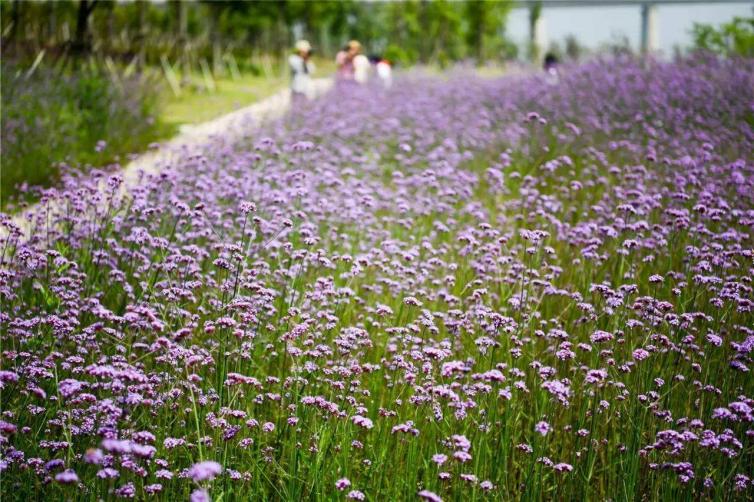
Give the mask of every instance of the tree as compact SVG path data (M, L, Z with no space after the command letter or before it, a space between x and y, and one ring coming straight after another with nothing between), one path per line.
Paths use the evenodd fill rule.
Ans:
M79 0L77 13L77 17L75 37L72 44L73 51L80 54L88 52L91 48L91 39L89 27L89 20L94 8L98 5L98 0Z
M573 61L578 61L582 56L585 52L585 48L580 44L576 36L570 33L565 39L565 51L568 58Z
M530 61L537 62L540 58L540 53L542 48L538 46L536 38L537 26L541 16L542 8L542 3L539 1L530 6L529 15L529 32L531 36L529 42L528 53Z
M10 44L8 43L14 44L17 38L18 28L21 23L22 18L21 7L21 0L13 0L11 10L11 25L7 35L6 40L3 40L3 45Z
M426 34L425 39L434 43L431 49L430 58L438 62L443 66L450 60L457 60L463 56L462 23L462 5L448 0L434 0L427 6L427 17L431 20Z
M512 2L503 0L489 1L480 1L474 0L466 3L466 17L468 24L466 35L467 44L478 63L482 63L487 59L491 51L501 46L503 30L507 15L512 7Z
M732 21L722 24L718 29L708 24L695 24L692 31L696 49L711 51L725 56L736 55L747 57L754 57L754 18L747 18L735 17Z

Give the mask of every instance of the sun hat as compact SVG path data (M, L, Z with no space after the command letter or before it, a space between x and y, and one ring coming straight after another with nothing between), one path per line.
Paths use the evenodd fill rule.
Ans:
M311 44L306 40L300 40L296 42L295 47L296 51L301 52L310 52L312 48Z
M347 46L349 50L352 49L356 51L356 52L360 52L361 50L361 43L356 40L352 40L348 42Z

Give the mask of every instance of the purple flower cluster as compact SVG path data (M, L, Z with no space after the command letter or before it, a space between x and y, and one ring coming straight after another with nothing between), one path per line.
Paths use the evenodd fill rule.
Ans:
M554 87L537 76L435 79L408 75L391 90L341 88L232 144L219 136L202 154L177 153L172 163L126 187L118 175L66 176L60 188L48 190L24 229L4 214L0 274L0 472L0 491L29 499L73 497L210 500L221 485L223 499L318 498L377 500L482 498L647 499L752 498L754 453L754 68L753 62L697 58L666 64L620 60L567 69Z

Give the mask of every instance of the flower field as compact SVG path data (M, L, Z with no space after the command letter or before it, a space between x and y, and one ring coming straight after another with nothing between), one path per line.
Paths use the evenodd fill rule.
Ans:
M674 63L596 62L565 71L556 86L537 75L497 79L405 77L389 92L359 87L339 89L232 145L218 137L212 148L123 190L118 175L68 176L61 187L47 192L28 229L21 230L5 215L0 275L1 343L0 491L5 500L112 500L122 498L180 500L641 500L750 499L754 494L754 160L754 62L697 58Z

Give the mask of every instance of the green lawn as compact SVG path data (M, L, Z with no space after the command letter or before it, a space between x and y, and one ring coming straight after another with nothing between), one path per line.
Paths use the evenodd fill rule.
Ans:
M234 111L269 97L287 86L289 81L289 75L278 70L267 76L247 74L243 74L234 78L228 76L214 79L209 85L214 84L215 90L207 91L208 83L200 72L183 79L189 84L182 86L178 96L167 85L164 93L164 101L160 118L162 122L173 125L194 124L204 122ZM325 77L335 72L334 63L328 60L315 60L317 70L313 77L318 78Z
M169 124L194 124L204 122L246 106L270 96L285 87L288 79L280 78L268 78L250 75L244 75L237 79L219 79L215 81L216 89L213 93L203 89L183 90L180 96L175 96L168 88L166 92L165 103L161 113L162 120Z

